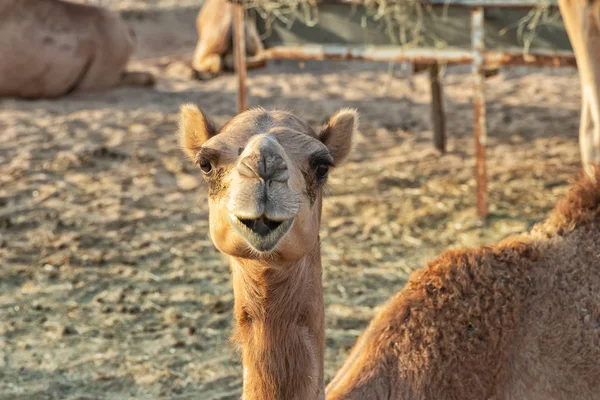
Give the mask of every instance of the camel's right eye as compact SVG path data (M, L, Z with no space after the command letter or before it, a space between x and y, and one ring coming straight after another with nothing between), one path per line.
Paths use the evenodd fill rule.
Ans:
M212 170L212 165L209 160L205 158L201 158L199 162L199 166L203 173L205 174L209 174Z
M203 147L197 154L194 161L195 165L199 166L201 170L204 175L211 175L214 171L214 166L219 164L219 154L217 150Z
M327 164L321 164L316 168L315 172L317 179L320 181L324 180L327 176L329 171L330 166Z

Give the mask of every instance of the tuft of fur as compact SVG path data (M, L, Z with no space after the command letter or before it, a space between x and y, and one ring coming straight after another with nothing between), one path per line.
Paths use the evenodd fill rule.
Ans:
M588 223L600 216L600 169L598 165L590 164L590 173L581 172L577 180L574 182L564 198L559 201L554 208L549 217L544 223L535 228L535 232L543 234L547 236L558 235L563 235L572 231L578 227Z

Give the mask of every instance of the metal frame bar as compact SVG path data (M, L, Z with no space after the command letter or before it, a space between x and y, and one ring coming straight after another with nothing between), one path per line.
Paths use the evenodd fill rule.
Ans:
M235 59L234 66L238 79L238 112L243 112L248 108L247 97L247 87L246 83L247 71L246 59L244 15L245 12L243 4L234 4L234 54Z
M410 62L418 64L473 64L473 50L451 49L427 49L411 48L405 49L395 46L351 47L339 45L300 45L298 46L277 46L265 49L262 56L264 60L280 59L303 60L331 60L344 61L349 60L383 62ZM576 67L575 57L571 52L537 53L486 51L483 54L486 66L497 67L504 65L528 65L558 67Z
M485 70L484 47L484 28L483 24L484 16L484 12L483 8L479 7L471 10L471 30L473 57L472 72L473 70L473 100L474 122L475 160L476 184L476 200L478 213L481 218L485 218L488 212L486 182L487 177L486 170L486 146L487 136L486 115L485 92Z
M546 5L556 7L558 4L557 0L423 0L423 3L435 5L453 5L473 7L528 7L540 5Z
M431 92L431 117L433 125L433 138L434 146L442 153L446 153L445 115L443 101L443 91L440 77L439 64L434 64L429 67L429 72Z

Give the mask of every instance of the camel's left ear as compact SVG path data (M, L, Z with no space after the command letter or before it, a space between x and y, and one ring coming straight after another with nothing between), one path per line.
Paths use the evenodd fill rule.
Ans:
M331 116L328 121L323 127L318 136L322 143L326 145L334 159L335 165L342 163L349 153L352 147L352 138L354 133L358 128L359 118L356 109L341 109Z
M212 122L199 108L191 104L186 104L181 107L180 114L179 133L181 146L185 153L193 160L194 160L202 145L209 139L217 134L217 130Z

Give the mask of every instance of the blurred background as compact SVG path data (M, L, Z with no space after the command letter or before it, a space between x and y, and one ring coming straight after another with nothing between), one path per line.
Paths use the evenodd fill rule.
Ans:
M54 99L0 98L0 399L236 399L241 395L241 363L230 342L233 302L228 264L213 246L208 235L206 192L200 173L185 157L177 145L177 112L181 103L195 102L220 125L236 114L237 79L229 72L207 81L196 80L190 63L198 37L195 22L202 0L87 0L119 12L136 33L137 43L129 67L155 75L155 87L117 87L100 92L76 93ZM326 380L330 380L358 336L385 300L402 288L410 273L445 249L491 243L527 229L542 219L565 190L581 166L578 142L580 89L576 68L504 67L486 82L488 130L488 186L490 214L483 224L476 215L473 143L472 73L470 65L447 67L443 71L448 151L441 155L432 145L429 78L405 64L325 61L269 61L264 68L249 70L249 106L289 108L315 128L340 107L357 107L362 123L351 160L331 173L324 208L322 235L327 328Z

